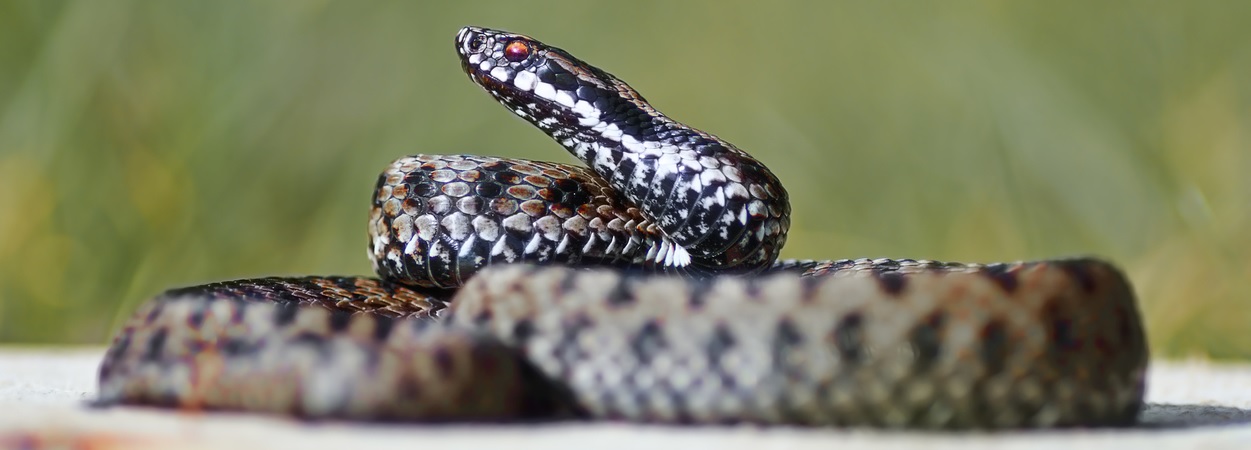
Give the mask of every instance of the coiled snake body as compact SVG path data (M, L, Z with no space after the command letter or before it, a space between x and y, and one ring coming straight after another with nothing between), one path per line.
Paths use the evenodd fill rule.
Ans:
M282 413L306 417L370 420L497 420L569 417L655 422L832 425L937 428L995 428L1122 425L1134 422L1143 402L1147 348L1132 289L1118 269L1097 259L1081 258L998 264L965 264L904 260L777 261L789 224L788 194L770 170L730 143L667 118L619 79L558 49L516 34L467 26L455 38L462 65L473 81L588 164L589 168L477 156L410 156L394 161L378 180L369 225L371 254L378 277L263 278L223 282L168 291L143 305L117 334L100 368L99 402Z

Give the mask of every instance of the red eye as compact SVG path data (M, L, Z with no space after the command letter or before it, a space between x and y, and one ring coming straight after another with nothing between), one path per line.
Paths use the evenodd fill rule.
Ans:
M507 60L511 62L519 62L527 58L530 53L530 49L527 44L519 40L508 43L504 50L504 55Z

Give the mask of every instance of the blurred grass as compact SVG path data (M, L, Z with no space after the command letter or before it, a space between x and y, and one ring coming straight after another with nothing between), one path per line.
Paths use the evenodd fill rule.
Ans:
M0 1L0 5L0 342L104 343L117 322L145 298L167 287L238 277L312 273L367 274L365 219L374 175L393 158L410 153L472 153L571 161L559 147L491 101L460 74L451 41L460 25L475 24L523 32L560 46L624 78L670 115L733 141L766 161L788 185L796 211L785 257L883 256L986 261L1088 254L1107 256L1127 268L1142 302L1156 354L1251 359L1251 105L1251 2L859 2L855 3L635 2L628 7L606 2L475 2L458 5L394 1Z

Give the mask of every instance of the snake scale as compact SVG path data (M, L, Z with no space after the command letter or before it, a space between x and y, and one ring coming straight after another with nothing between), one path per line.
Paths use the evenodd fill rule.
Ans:
M587 167L470 155L414 155L395 160L378 178L369 223L369 254L378 277L249 278L170 290L143 304L118 331L99 369L99 403L262 412L318 419L397 421L508 421L558 418L692 424L732 423L961 429L1128 425L1135 422L1143 401L1148 351L1132 288L1117 267L1094 257L986 264L878 259L816 261L777 260L789 227L789 195L769 169L732 144L664 116L621 80L561 50L523 35L467 26L455 38L462 66L471 80L586 163Z

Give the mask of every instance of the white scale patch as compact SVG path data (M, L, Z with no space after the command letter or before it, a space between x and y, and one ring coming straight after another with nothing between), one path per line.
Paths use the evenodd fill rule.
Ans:
M567 252L567 248L570 242L569 236L565 235L561 240L554 251L558 254L564 254Z
M492 248L491 253L492 256L498 256L502 255L509 250L505 239L499 239ZM511 252L509 254L505 259L511 262L513 260Z
M555 96L555 100L559 103L568 107L573 108L576 102L573 96L567 91L562 90L556 92Z
M613 157L614 151L611 149L603 147L597 144L593 144L595 151L595 159L593 162L596 168L608 172L612 172L617 163Z
M525 254L532 254L536 253L539 248L542 238L541 234L535 233L527 244L523 252Z
M582 250L582 254L591 254L598 240L598 237L596 233L593 232L589 234L587 239Z
M489 241L494 241L501 235L499 226L495 221L482 216L477 216L471 221L477 234L483 239Z
M534 88L537 78L534 74L528 71L522 71L517 73L513 84L519 89L523 91L529 91Z
M403 259L401 254L397 252L393 251L387 251L386 259L390 261L397 267L401 267ZM409 250L408 246L405 247L405 253L408 254Z
M688 251L667 237L662 237L662 242L658 245L651 247L647 253L646 258L651 260L656 263L671 267L684 267L691 264L691 257Z
M490 75L494 78L502 82L507 82L510 77L509 70L501 66L497 66L491 70Z
M637 250L642 242L642 241L638 236L631 234L623 250L623 254L630 254Z
M537 82L534 87L534 93L539 96L546 99L550 100L554 100L556 95L556 91L552 85L540 82Z
M666 259L666 265L673 267L684 267L690 265L692 258L686 249L676 244L673 244L672 250Z
M604 251L607 254L619 254L617 247L618 244L617 239L614 235Z
M610 140L617 141L621 141L623 133L616 125L610 123L607 127L602 133L602 136Z
M405 246L404 253L408 255L417 255L418 249L420 245L420 240L418 237L414 237L408 241Z
M716 184L724 184L726 180L724 175L720 171L712 170L704 170L700 172L698 179L700 184L704 186L710 186ZM722 189L718 189L719 192Z
M693 159L684 158L682 162L684 166L693 171L702 171L702 166L697 160Z
M623 135L621 138L621 142L624 147L633 152L641 152L645 150L641 142L640 142L631 135Z
M654 184L659 188L662 181L678 175L676 173L677 167L676 161L672 161L672 158L667 158L664 156L674 156L672 155L662 155L662 157L657 159L654 165L655 173L652 178ZM670 192L660 192L662 189L651 189L644 201L645 203L654 196L667 196ZM666 219L660 218L661 222Z
M592 118L599 119L600 113L588 102L580 100L573 106L575 112L579 114L584 118Z
M467 256L470 256L474 249L474 245L477 239L475 235L471 235L466 239L462 241L460 249L458 253L458 258L463 258Z

